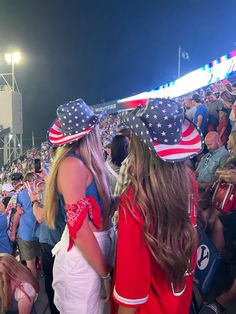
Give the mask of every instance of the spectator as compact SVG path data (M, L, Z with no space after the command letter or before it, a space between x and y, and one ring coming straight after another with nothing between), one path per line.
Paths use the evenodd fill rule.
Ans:
M111 145L111 159L106 161L106 165L110 175L112 188L112 192L114 193L114 191L118 175L119 175L119 171L122 163L127 156L128 154L128 150L129 142L128 138L123 135L116 135L113 139Z
M110 161L111 159L111 142L107 140L106 140L103 145L105 154L105 159L106 161Z
M3 183L2 190L2 196L5 197L13 194L14 190L14 189L11 183L5 183L4 185Z
M228 109L227 109L223 107L219 111L218 109L219 115L219 123L217 127L217 132L219 135L221 141L224 146L227 143L231 129L231 125L229 121L229 113Z
M215 292L214 296L215 300L208 302L198 314L202 314L215 313L210 311L210 309L215 309L218 313L223 314L232 300L235 300L236 294L236 250L235 246L236 236L236 229L235 227L236 221L235 204L233 204L233 211L227 214L221 214L213 208L211 209L213 213L213 217L209 231L210 231L209 236L218 250L221 252L221 260L220 265L214 279L213 284L214 286L212 290ZM235 159L232 160L234 167L233 169L224 169L218 172L220 180L232 184L236 185L236 166ZM234 144L233 155L236 156L235 149L235 141L230 134L230 142ZM232 132L236 134L236 131Z
M223 105L222 101L216 97L214 93L210 90L208 90L205 95L207 102L207 108L209 116L208 117L208 131L216 130L217 127L219 123L219 117L218 112L221 108L222 110Z
M123 119L130 126L134 133L130 145L130 166L128 172L130 180L129 186L121 196L119 207L118 233L114 289L113 294L117 311L111 313L170 313L170 305L172 314L189 314L192 293L193 271L193 257L196 252L196 235L194 227L196 223L196 216L194 212L194 201L197 197L196 183L193 174L183 161L198 153L202 147L201 138L199 132L188 120L184 119L184 110L182 106L172 100L154 99L147 104L145 110L138 108L131 113L124 114ZM182 132L182 128L189 131L188 135L195 139L195 152L191 144L185 144L185 136ZM174 150L178 147L178 153Z
M236 100L236 95L235 95L231 93L227 90L221 93L221 98L225 107L230 111L229 119L233 130L235 129L235 111L234 104Z
M21 190L23 187L24 189L23 184L23 177L22 173L12 173L10 177L12 182L12 185L14 189L16 192Z
M36 219L33 214L33 210L32 206L28 192L25 187L19 194L17 200L17 211L14 218L13 223L15 231L18 222L19 224L17 235L17 241L19 248L21 261L22 260L26 261L26 265L37 279L36 258L40 256L40 248L39 244L38 239L34 234L35 229L36 225ZM25 176L24 180L29 182L32 187L36 178L37 180L37 176L34 172L30 172Z
M35 231L35 235L38 237L40 245L42 266L44 277L45 290L48 297L49 305L51 314L55 314L59 313L54 304L54 291L52 287L53 275L53 270L54 258L52 255L52 250L54 247L60 240L65 227L65 220L62 211L58 211L55 229L50 229L45 222L44 196L44 188L45 182L38 176L34 183L32 188L27 181L26 183L29 195L32 203L33 211L35 217L37 221Z
M128 185L128 173L127 175L129 160L129 156L127 156L123 161L120 168L119 172L119 176L117 178L116 184L114 192L114 196L117 197L121 195ZM130 129L126 127L122 127L118 132L118 134L121 134L127 137L127 138L130 143L131 137L131 133Z
M185 108L185 113L186 117L192 121L194 120L194 118L197 108L193 103L191 98L189 97L185 97L183 103L183 104Z
M208 113L207 108L205 104L202 104L200 96L198 94L194 94L192 97L192 101L193 105L197 107L194 117L194 122L200 129L204 136L206 135L208 122Z
M210 131L206 136L205 139L205 143L209 151L206 155L202 157L198 166L196 170L197 179L199 188L200 190L204 190L212 184L216 177L215 174L218 167L220 167L225 164L229 156L229 153L224 146L223 146L218 133L214 131Z
M101 305L101 284L104 284L106 296L105 301L109 300L111 289L110 273L112 261L111 260L114 241L114 233L113 228L109 229L111 224L110 217L110 204L111 200L109 183L97 127L99 120L81 98L58 107L57 112L58 119L49 131L49 139L53 145L60 146L57 150L47 182L45 194L46 221L50 227L54 227L58 208L58 197L60 201L60 209L66 217L67 223L60 242L53 249L55 260L53 270L53 287L55 291L54 303L60 312L67 313L93 314L99 311ZM61 137L54 136L56 128ZM62 118L64 124L58 126Z

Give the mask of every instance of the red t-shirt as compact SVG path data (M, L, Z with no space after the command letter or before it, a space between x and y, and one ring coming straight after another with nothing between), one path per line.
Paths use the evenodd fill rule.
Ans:
M160 266L153 262L148 248L144 240L142 226L143 228L143 220L139 212L135 206L131 209L137 218L135 219L128 210L123 211L122 207L125 207L125 193L131 201L133 198L133 190L130 189L122 195L120 200L121 204L119 212L117 250L113 296L115 303L111 313L117 313L118 308L118 304L128 307L136 307L136 313L141 314L189 314L191 300L192 298L192 290L193 272L186 274L184 286L176 292L173 286L169 284L165 275ZM192 205L190 216L192 223L196 226L196 208Z

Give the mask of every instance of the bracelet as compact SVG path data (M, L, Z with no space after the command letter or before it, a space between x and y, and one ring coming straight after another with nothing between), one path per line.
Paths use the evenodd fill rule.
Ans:
M36 202L37 203L38 203L39 206L40 204L39 200L34 200L31 202L32 208Z
M109 271L108 274L105 276L101 276L101 280L102 279L106 281L107 280L111 280L112 279Z

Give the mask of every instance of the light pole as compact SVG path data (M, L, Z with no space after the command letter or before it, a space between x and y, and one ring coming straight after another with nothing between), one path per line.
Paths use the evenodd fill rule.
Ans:
M14 88L15 84L15 72L14 65L18 63L19 63L20 59L21 61L21 56L20 52L14 52L10 53L6 53L5 56L5 60L10 66L11 64L12 70L12 91L14 91L15 87Z

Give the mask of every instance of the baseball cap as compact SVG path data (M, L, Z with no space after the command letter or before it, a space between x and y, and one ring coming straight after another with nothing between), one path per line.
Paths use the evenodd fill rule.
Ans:
M23 176L22 173L13 173L12 175L11 173L10 179L11 177L11 181L18 181L23 180Z
M3 183L2 190L3 191L10 192L14 190L14 189L11 183L5 183L4 185Z

